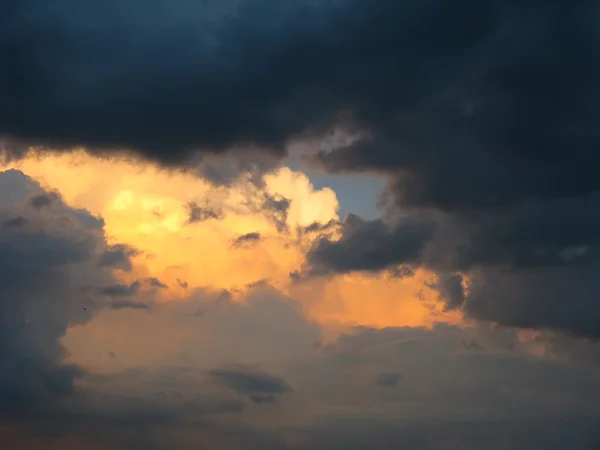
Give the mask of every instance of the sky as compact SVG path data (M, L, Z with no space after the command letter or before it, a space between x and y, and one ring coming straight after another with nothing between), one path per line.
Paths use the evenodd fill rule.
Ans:
M564 450L600 449L600 134L600 3L596 0L279 0L105 0L1 0L0 5L0 355L0 448L8 450L315 450Z

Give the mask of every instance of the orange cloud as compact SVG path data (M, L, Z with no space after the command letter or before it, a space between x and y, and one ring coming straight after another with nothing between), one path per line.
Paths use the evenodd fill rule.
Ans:
M332 189L315 189L306 175L284 167L266 176L264 192L243 179L229 187L216 187L192 174L161 169L151 164L122 159L97 159L80 152L69 155L52 155L42 158L31 158L12 163L11 167L18 168L50 188L57 189L69 204L89 210L105 219L105 229L111 239L133 245L143 252L134 258L133 271L118 274L123 282L131 282L141 278L155 277L170 288L155 291L154 298L161 301L186 298L193 288L209 286L213 289L242 290L260 280L267 281L278 289L302 301L307 314L318 323L343 326L359 324L378 327L429 324L438 320L454 321L458 318L442 315L434 292L423 284L432 275L420 270L413 278L403 279L355 274L297 284L291 282L288 274L301 266L312 237L297 231L315 222L325 223L338 219L338 201ZM290 200L285 220L286 230L277 227L269 211L261 208L265 194ZM218 216L188 224L190 211L185 207L192 202L201 207L209 207L220 212ZM253 232L261 239L255 239L242 246L232 245L236 238Z

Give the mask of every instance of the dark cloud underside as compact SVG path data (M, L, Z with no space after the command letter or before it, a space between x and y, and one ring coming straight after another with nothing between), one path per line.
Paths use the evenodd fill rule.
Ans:
M284 142L295 134L344 120L346 126L369 131L370 139L322 157L327 166L335 170L373 169L411 172L401 183L405 201L452 205L509 201L523 193L552 196L556 191L585 192L598 185L592 167L599 138L596 123L598 59L597 10L593 1L406 0L397 2L375 0L266 2L261 0L226 2L107 1L100 5L76 1L7 0L0 7L3 105L0 110L0 131L9 137L49 145L77 145L136 148L147 156L166 163L183 162L194 148L217 150L249 142L280 151ZM569 164L559 162L568 155Z

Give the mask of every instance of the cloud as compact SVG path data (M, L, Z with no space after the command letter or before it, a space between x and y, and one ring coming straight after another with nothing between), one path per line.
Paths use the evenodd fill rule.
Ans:
M62 399L76 393L75 381L83 376L84 370L77 365L63 361L67 353L61 341L69 326L88 322L104 305L91 287L114 281L112 273L96 266L96 259L106 246L102 221L86 211L69 207L57 194L44 191L37 183L18 171L0 172L0 184L3 188L3 197L0 201L0 221L14 225L3 227L0 233L0 283L2 290L0 305L1 364L0 379L0 422L10 421L51 407ZM50 204L41 198L51 198L53 207L47 208Z
M593 300L600 291L595 274L599 267L600 243L598 207L600 197L595 193L584 197L545 199L483 212L474 211L448 214L429 214L427 221L419 222L424 213L417 209L391 212L399 216L395 221L378 219L372 222L355 219L361 228L342 227L340 236L324 238L311 248L307 257L308 271L336 273L354 270L379 271L402 265L419 266L434 273L437 281L427 283L438 291L448 310L462 311L468 316L509 326L538 329L552 329L579 336L597 339L600 335L600 309ZM407 259L406 249L416 250ZM415 228L405 228L403 223L411 223Z
M111 297L127 297L135 294L140 291L141 284L138 280L128 285L120 284L116 284L104 287L99 291L104 295Z
M254 394L249 397L251 401L252 401L256 404L263 404L274 403L277 401L277 397L275 395L271 394Z
M533 449L584 448L595 443L600 392L597 344L550 334L531 338L514 330L477 324L471 327L439 324L430 328L392 327L381 329L358 326L324 343L322 331L306 315L304 304L264 284L236 293L190 285L183 298L164 289L165 301L154 303L152 313L132 308L112 309L109 302L101 309L80 303L89 297L96 302L100 287L131 284L113 278L132 274L98 266L98 255L107 248L102 227L90 229L100 237L98 248L94 246L86 259L56 258L57 264L73 272L62 290L42 290L53 295L50 309L36 300L30 310L39 313L40 322L30 321L46 345L60 331L60 347L69 353L68 361L56 358L50 367L59 369L44 376L44 384L54 395L79 393L68 402L54 404L39 396L37 409L23 409L8 422L9 449L58 445L87 449L100 444L112 448L229 448L236 450L259 448L373 448L430 448L467 449L511 447ZM375 283L362 288L358 284L348 285L362 301L362 314L369 315L366 298L378 299ZM70 302L75 302L71 317L59 331L45 325ZM143 305L152 283L147 275L129 301ZM34 222L38 213L53 217L57 210L35 210L25 205L29 195L24 195L23 209ZM72 282L80 275L92 289L80 291ZM403 291L395 287L390 294L398 303ZM30 379L37 372L23 371L19 381ZM119 358L97 357L117 351ZM392 279L389 283L406 283L407 279ZM25 232L22 228L10 229L11 234ZM19 354L27 355L26 347L18 347ZM423 276L418 268L413 276L418 279Z
M234 391L241 394L250 396L251 400L256 403L264 403L272 401L273 396L286 393L292 390L288 383L282 378L248 367L240 366L233 366L233 367L210 370L208 375L217 382Z
M1 134L22 141L61 147L132 148L164 164L181 163L193 155L193 149L216 151L232 147L255 146L281 155L285 141L309 131L319 132L339 123L364 137L350 145L321 155L321 161L332 170L376 170L393 174L399 202L453 208L477 205L510 204L526 197L553 197L558 191L577 196L597 189L594 153L599 137L595 129L598 65L595 58L599 45L596 24L597 12L594 1L537 3L463 0L458 4L440 0L395 2L355 0L340 2L286 2L270 8L268 21L261 1L206 2L201 7L185 2L170 5L166 15L161 0L139 6L130 3L98 10L83 5L74 12L68 0L63 0L49 11L42 0L4 2L1 14L11 26L3 27L2 59L8 70L2 81L4 106L0 113ZM560 18L564 22L559 29L553 25ZM40 20L48 12L52 21Z
M562 448L566 443L582 449L596 442L598 382L598 346L554 335L530 340L513 330L483 326L464 328L439 324L431 329L403 327L378 330L361 326L322 347L300 352L290 347L290 334L278 334L295 322L304 330L293 338L296 342L310 343L312 327L286 306L281 297L264 298L270 291L261 291L246 304L222 303L218 310L209 298L195 301L208 302L202 327L198 327L190 313L197 306L179 302L158 308L152 316L129 310L123 320L114 320L124 311L103 312L95 321L83 325L68 342L99 349L113 344L104 340L94 342L95 328L110 324L114 340L123 343L119 357L102 361L127 365L95 379L92 385L109 399L105 416L87 409L88 420L106 421L107 431L118 427L107 419L119 417L118 426L144 431L143 436L151 437L157 448L193 448L200 442L216 444L226 441L230 448L243 450L255 448L254 442L279 442L282 449L292 441L296 449L363 447L376 445L388 450L401 444L410 449L426 448L475 449L483 445L499 449L498 435L507 436L500 442L516 448ZM155 352L155 361L137 370L132 351ZM281 327L268 337L254 339L248 330L261 334L267 331L260 323ZM113 446L121 442L144 444L136 435L129 441L112 432ZM140 337L147 343L144 347L128 349ZM179 344L169 350L163 348L165 341ZM222 346L231 336L238 345ZM70 426L85 436L86 427ZM192 350L190 354L180 353L183 344ZM588 351L597 358L587 359L584 355ZM245 406L234 399L243 395ZM479 342L477 349L464 342ZM119 335L123 333L130 337L126 343ZM361 424L360 434L353 431Z
M250 245L259 242L262 238L261 234L257 232L251 232L240 236L234 239L233 244L234 247L240 247L246 245Z
M88 208L103 218L111 246L124 242L139 252L129 257L132 267L130 271L118 270L118 284L128 286L137 281L142 282L141 294L149 304L186 298L198 288L209 286L216 290L226 289L234 294L259 280L267 280L272 286L301 301L311 319L332 329L360 324L380 327L394 325L422 325L445 320L455 322L462 312L443 312L435 291L425 283L434 275L423 269L391 266L382 275L372 271L366 275L356 272L293 283L288 274L303 269L306 253L315 241L326 236L335 237L339 234L338 202L335 192L328 188L316 189L305 174L284 167L266 176L262 187L239 180L234 185L215 187L190 172L162 170L151 164L112 159L97 159L78 152L72 155L50 155L45 158L27 158L13 164L47 185L49 189L57 189L70 204ZM210 208L223 211L223 218L185 226L190 215L182 206L192 201L205 206L208 199ZM269 209L263 209L266 195L278 200L289 199L284 232L280 230ZM242 235L258 231L263 238L260 243L240 251L231 247L232 241ZM156 278L170 288L152 290L145 279ZM303 230L315 223L328 225L324 231L315 230L308 233ZM412 276L397 277L396 273L404 273Z
M0 14L12 25L3 27L2 61L8 70L2 81L4 106L0 111L0 130L16 156L19 143L62 149L82 145L105 156L113 148L128 148L163 165L185 164L199 151L204 153L203 174L213 180L232 180L232 174L271 166L267 154L282 157L290 140L311 139L336 127L357 138L342 145L316 153L315 159L333 172L371 171L386 174L394 204L410 218L388 227L366 222L361 227L371 238L360 245L347 234L339 241L324 240L310 252L309 263L319 273L347 273L354 270L392 270L397 263L422 267L444 277L458 274L472 285L459 309L472 317L511 326L547 328L597 339L600 314L595 305L598 244L597 190L598 104L598 10L594 1L522 2L512 1L403 1L285 2L270 8L267 21L262 1L208 3L194 11L186 1L171 7L166 15L159 0L139 8L119 6L97 10L81 6L75 12L65 0L49 10L38 0L4 2ZM406 229L400 224L417 220L431 208L442 216L434 239L428 233L436 220ZM223 159L206 156L228 149L236 150ZM285 221L292 221L296 214L292 199ZM244 228L226 239L255 231ZM265 276L255 273L240 286ZM284 263L286 274L299 269ZM507 299L499 304L499 287Z
M441 298L445 301L447 309L451 310L460 308L464 305L465 299L465 290L463 284L464 281L462 276L458 274L451 274L442 277L434 286L439 290Z
M365 270L376 271L404 263L418 265L421 253L425 245L435 232L436 222L426 218L408 218L392 229L380 220L365 221L356 215L350 213L342 225L340 239L334 241L328 238L321 238L312 248L308 256L309 272L314 273L344 273L352 271Z
M189 217L187 221L188 224L191 224L211 219L218 219L222 218L223 214L222 210L214 210L208 207L202 207L198 205L194 202L190 202L186 205L189 213Z
M118 243L125 243L139 252L128 258L132 266L130 271L123 271L124 265L119 264L117 275L119 280L100 287L116 284L128 286L137 281L142 282L141 294L149 304L186 298L198 288L209 286L216 290L226 289L234 293L259 280L268 279L273 286L305 302L315 321L366 323L381 326L385 324L423 323L420 315L428 312L412 294L419 286L400 287L404 301L399 302L391 289L399 288L382 280L369 288L361 283L358 287L338 279L325 286L326 280L305 283L303 287L290 287L289 273L302 267L305 250L319 234L305 235L298 230L315 222L326 223L338 219L336 212L339 207L335 193L329 188L316 189L305 174L284 168L265 177L265 186L259 188L241 181L230 187L214 187L192 173L160 170L149 164L138 164L117 160L91 158L83 153L25 159L13 165L31 174L50 189L57 189L69 204L85 207L102 217L111 248ZM223 210L224 218L185 226L189 214L181 207L191 201L204 206L206 198L210 200L210 207ZM273 219L271 210L264 210L265 194L277 200L289 199L285 231L281 232ZM232 248L231 243L236 237L258 231L263 237L260 244L241 251ZM367 289L375 289L378 300L365 309L361 304ZM169 286L169 290L157 289L152 294L147 279L153 277Z
M288 211L291 205L291 200L284 197L273 195L266 193L264 197L264 201L261 206L262 209L270 212L273 221L278 231L282 232L287 228Z
M162 282L158 279L154 277L152 277L147 280L149 283L151 287L155 288L164 289L168 289L168 285Z
M58 193L43 193L45 194L40 194L33 196L30 200L30 205L36 209L40 209L51 205L54 201L58 200Z
M126 309L149 310L151 305L134 301L121 300L119 301L114 301L110 304L110 308L115 310Z
M100 256L98 263L100 267L104 267L117 268L128 271L132 268L131 258L139 255L140 254L139 250L125 244L117 244L108 247Z
M25 226L28 222L27 219L21 216L19 216L6 220L3 224L4 227L21 227Z
M402 374L395 372L383 372L378 374L376 382L377 386L389 387L398 385L402 378Z

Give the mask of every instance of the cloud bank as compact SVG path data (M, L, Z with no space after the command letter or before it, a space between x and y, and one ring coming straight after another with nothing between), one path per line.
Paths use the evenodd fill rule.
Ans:
M0 448L121 449L396 449L587 449L598 447L598 340L600 336L600 185L598 156L600 9L597 1L436 0L162 1L6 0L0 3L0 157L9 170L0 173ZM283 166L296 150L304 167L336 174L375 173L387 180L379 218L341 217L335 191L315 188L307 175Z

